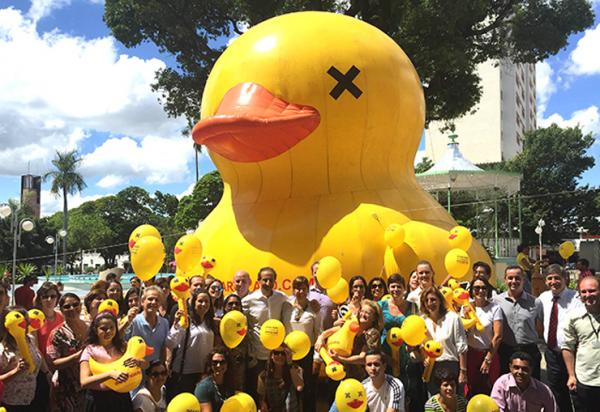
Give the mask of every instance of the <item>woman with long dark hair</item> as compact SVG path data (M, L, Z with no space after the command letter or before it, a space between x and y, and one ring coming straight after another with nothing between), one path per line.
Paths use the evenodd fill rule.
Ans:
M338 306L338 318L334 323L334 325L338 326L343 324L347 316L351 314L358 316L361 306L362 299L365 299L367 283L363 276L355 275L349 280L349 297L345 302Z
M79 361L89 332L89 325L80 318L81 310L81 302L79 297L72 293L66 293L59 299L59 307L64 318L64 323L52 332L48 341L47 352L47 357L52 367L58 371L58 383L53 389L52 393L53 403L58 411L69 412L75 412L83 410L85 402L85 393L81 390L80 379Z
M132 412L132 405L129 393L120 393L112 391L102 383L112 378L118 382L125 382L128 378L128 373L121 371L114 370L92 375L88 359L92 358L99 363L110 363L122 357L126 350L126 345L119 332L117 319L111 312L103 312L96 315L91 324L86 346L82 353L80 360L80 384L83 389L87 389L85 410L89 412L102 412L106 411L117 412ZM125 359L125 366L136 366L144 369L148 366L148 362L142 359Z
M371 279L368 284L365 297L376 302L383 298L388 293L388 289L387 289L385 280L381 277L378 276Z
M303 390L304 384L302 374L302 369L298 366L292 363L292 355L290 350L284 343L281 346L271 351L265 370L261 372L258 378L257 390L260 400L260 412L299 412L301 409L298 393Z
M222 282L217 279L213 279L207 286L207 290L211 298L213 310L215 317L219 319L223 317L224 311L224 287Z
M223 346L212 350L207 357L205 375L201 382L195 388L194 393L200 404L202 412L216 412L220 411L224 401L230 396L234 394L235 389L231 382L230 376L239 373L239 371L230 369L228 352ZM227 373L230 371L234 373Z
M107 298L116 301L119 306L119 318L127 314L127 306L124 299L123 292L123 288L121 284L118 280L114 279L109 282L106 290Z
M182 315L178 310L173 325L168 334L166 343L167 349L172 355L166 359L171 359L170 369L172 373L167 382L167 400L169 401L178 394L184 392L193 392L196 385L205 369L206 358L208 353L214 348L215 335L219 333L216 328L211 298L206 290L197 290L192 296L189 303L189 328L182 328L178 321Z

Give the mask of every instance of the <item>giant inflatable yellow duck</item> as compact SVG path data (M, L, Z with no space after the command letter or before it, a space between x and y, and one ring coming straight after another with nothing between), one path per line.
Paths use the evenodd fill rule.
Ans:
M449 247L448 230L457 224L436 201L416 183L413 164L423 130L425 113L424 95L419 78L408 57L394 41L378 29L362 21L342 15L319 12L300 12L276 17L253 27L233 42L215 64L204 90L201 119L193 129L194 140L207 148L225 183L222 200L195 233L203 243L203 251L219 261L219 269L212 275L226 279L241 267L254 273L266 264L279 270L279 289L290 291L290 278L300 273L309 274L311 262L329 254L340 259L346 278L359 273L369 277L382 273L386 246L383 233L390 224L402 225L405 238L391 250L398 270L407 276L419 259L432 261L439 282L446 276L443 260ZM482 247L474 241L468 252L472 260L490 260Z

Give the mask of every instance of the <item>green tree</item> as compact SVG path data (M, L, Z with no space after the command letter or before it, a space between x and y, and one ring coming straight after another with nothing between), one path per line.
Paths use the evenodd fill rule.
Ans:
M196 184L191 195L183 197L180 201L178 210L175 219L176 224L181 230L194 229L198 226L199 220L203 219L214 209L221 198L223 193L223 183L220 175L217 170L204 175Z
M87 186L82 176L78 171L82 159L76 150L66 152L56 152L56 157L51 161L55 169L44 175L44 180L52 179L51 192L58 196L61 195L63 200L63 228L67 233L63 242L63 256L66 256L67 248L68 230L68 194L72 195L83 190Z
M423 173L430 169L434 164L432 160L427 157L423 157L421 161L415 166L415 174Z
M594 232L599 230L600 209L598 203L599 192L597 188L591 188L587 185L580 185L579 181L583 173L593 167L595 163L594 158L586 153L594 142L592 134L584 135L579 127L571 128L561 128L554 124L549 127L536 130L525 135L523 152L506 165L509 170L522 173L521 192L525 198L523 202L523 232L524 242L531 244L537 242L537 236L534 232L538 219L543 218L546 223L543 230L543 238L546 243L557 244L565 239L577 237L579 226Z
M158 70L153 89L162 94L166 112L172 116L186 116L190 125L194 124L200 111L200 98L209 72L224 49L225 39L241 31L241 27L254 25L273 16L300 10L317 10L334 11L357 17L380 28L398 43L411 59L424 83L428 121L453 119L467 112L479 101L481 93L480 80L476 72L476 65L490 59L508 58L514 61L534 63L555 54L566 45L569 35L583 30L593 24L593 14L590 3L585 0L459 0L452 2L443 1L377 0L351 0L343 2L332 0L218 0L212 1L106 0L104 18L115 37L127 47L134 47L146 41L152 42L162 51L175 56L177 66Z

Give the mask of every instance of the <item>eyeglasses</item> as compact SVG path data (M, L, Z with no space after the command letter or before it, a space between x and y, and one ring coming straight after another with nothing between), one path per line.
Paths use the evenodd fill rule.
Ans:
M212 360L212 365L214 366L218 366L223 365L227 363L226 360Z
M211 286L210 289L214 291L221 291L224 289L219 286Z
M62 309L65 310L75 309L79 307L80 305L80 303L75 303L73 304L66 304L62 305Z
M275 356L285 356L285 351L272 351L272 354Z
M55 299L59 296L55 294L51 294L47 295L41 296L41 299L44 300L50 300Z
M372 289L377 288L383 288L383 285L381 284L372 284L371 287Z
M473 286L472 289L474 292L487 291L487 287L485 286Z
M153 377L163 377L168 375L168 373L165 369L164 371L158 372L156 372L148 373L148 376Z

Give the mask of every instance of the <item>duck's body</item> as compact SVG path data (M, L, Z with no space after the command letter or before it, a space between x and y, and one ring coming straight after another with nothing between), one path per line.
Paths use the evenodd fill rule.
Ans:
M224 196L196 233L203 243L203 251L219 260L218 276L227 278L240 268L255 272L262 266L271 266L284 276L310 273L311 262L330 254L340 259L345 276L361 274L371 277L383 272L385 247L383 232L388 225L397 223L405 226L405 243L393 250L398 269L407 276L419 259L431 260L437 273L444 277L443 257L449 249L448 230L457 224L434 199L417 185L413 164L423 128L425 110L423 93L419 79L410 61L394 41L377 29L361 21L340 15L314 12L306 12L281 16L257 25L232 43L215 65L205 88L202 105L202 119L194 129L194 140L207 146L224 182ZM481 246L475 244L468 250L473 259L490 261Z
M132 337L128 342L126 352L118 359L112 362L104 363L100 363L90 357L89 360L90 371L95 375L114 370L127 373L130 377L124 382L120 383L113 379L109 379L103 383L112 390L121 393L126 393L136 388L140 385L142 378L142 372L140 368L136 366L125 366L124 361L131 358L142 360L147 355L152 353L152 348L147 347L145 341L140 337Z
M17 348L23 359L27 364L29 373L33 373L36 368L32 355L30 347L27 340L27 322L24 316L17 311L10 311L5 317L5 323L4 325L6 329L14 339L17 345Z

